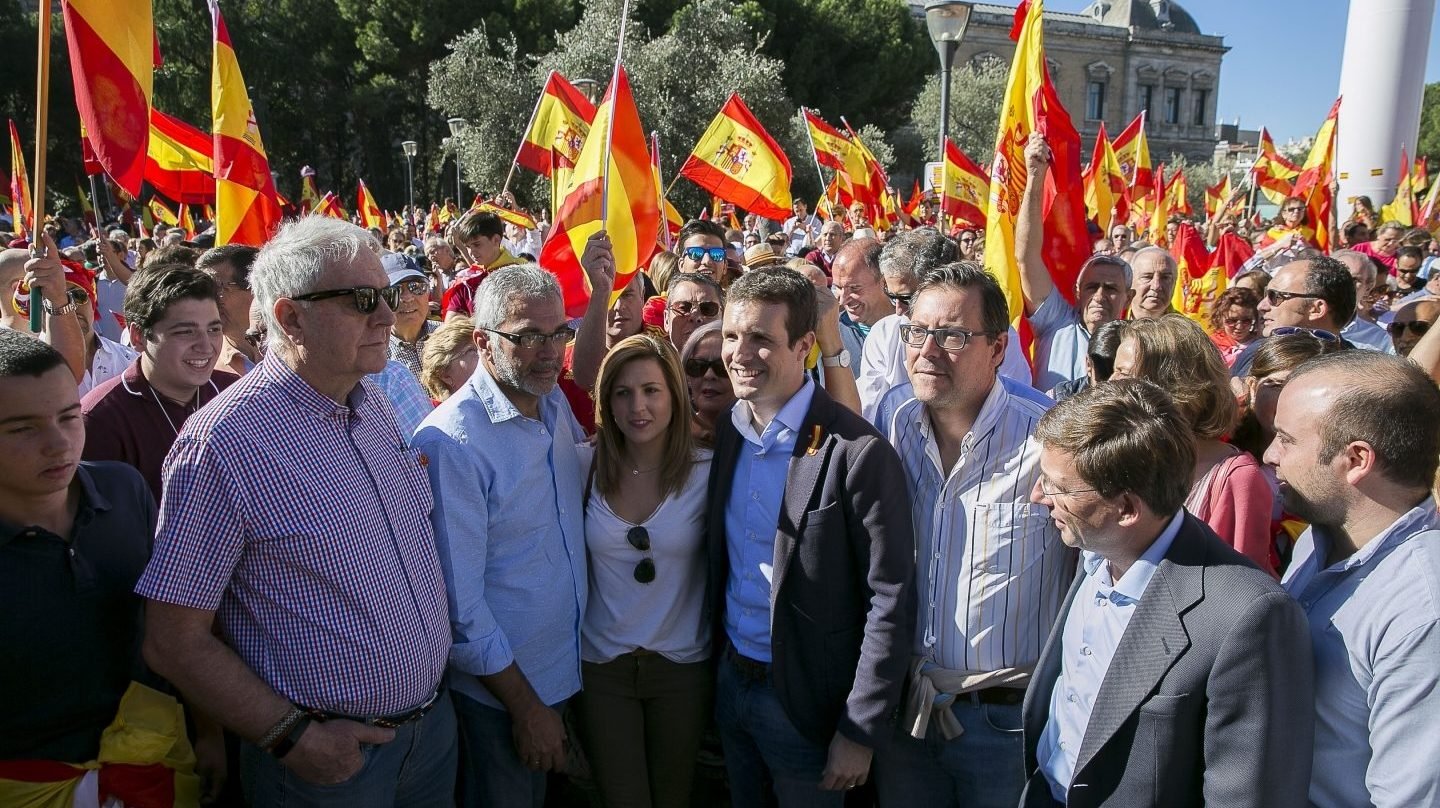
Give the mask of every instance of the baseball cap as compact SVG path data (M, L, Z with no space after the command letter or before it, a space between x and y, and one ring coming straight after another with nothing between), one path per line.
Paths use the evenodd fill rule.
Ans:
M412 277L428 280L427 276L414 259L404 253L392 252L381 256L381 263L387 275L388 281L391 286Z

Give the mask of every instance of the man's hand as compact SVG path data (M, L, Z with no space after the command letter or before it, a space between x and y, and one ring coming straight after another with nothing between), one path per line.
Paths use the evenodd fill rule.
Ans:
M871 749L849 739L837 730L829 747L827 763L823 773L820 788L824 790L848 790L863 784L867 781L873 754Z
M611 241L604 230L600 230L588 238L580 260L581 265L590 281L593 295L595 290L603 288L606 294L613 289L616 273L616 268Z
M29 289L40 289L45 299L49 301L52 307L59 308L67 304L67 293L64 275L64 268L59 259L59 251L48 232L41 232L41 245L34 255L25 265L26 274L25 281Z
M1040 177L1044 175L1051 161L1052 155L1051 150L1043 135L1038 132L1032 132L1026 145L1024 154L1026 163L1027 173L1032 177Z
M378 745L390 742L395 736L394 730L381 728L346 720L334 720L324 722L312 721L301 735L296 745L281 761L284 765L302 779L320 785L334 785L350 779L360 770L364 761L360 744Z
M202 719L197 715L195 719L196 732L193 747L196 759L195 772L201 778L202 790L200 801L202 805L212 804L219 800L224 790L228 773L224 734L219 724L207 719Z
M822 356L833 356L845 347L841 335L839 319L839 300L829 289L817 288L818 315L816 329L816 337Z
M557 711L543 704L538 704L521 715L512 715L512 734L517 754L522 764L531 769L544 772L551 771L560 772L565 768L567 735L562 718Z

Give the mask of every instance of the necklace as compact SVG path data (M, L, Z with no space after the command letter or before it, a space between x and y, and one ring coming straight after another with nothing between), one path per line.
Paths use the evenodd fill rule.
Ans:
M152 386L148 389L175 436L178 438L178 430L160 398ZM199 408L199 402L200 388L196 387L194 406L187 415L191 414Z
M647 474L659 470L660 467L658 466L654 468L642 470L636 467L632 467L632 476L637 476L641 474Z

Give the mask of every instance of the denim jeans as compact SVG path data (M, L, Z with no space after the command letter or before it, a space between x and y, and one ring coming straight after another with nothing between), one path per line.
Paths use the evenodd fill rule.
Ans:
M364 761L359 771L346 782L325 786L312 784L298 777L271 755L248 743L241 745L241 777L248 804L270 808L289 806L334 806L338 808L434 808L453 805L458 753L455 715L447 693L442 693L434 708L422 718L396 728L394 740L384 744L362 746Z
M819 786L828 757L828 745L818 744L802 735L786 715L773 686L772 677L753 679L742 674L727 657L719 662L716 695L716 718L721 738L733 808L763 808L777 801L781 808L838 808L844 804L845 791L822 791Z
M547 774L531 769L521 761L515 749L511 717L507 711L485 705L458 692L453 694L460 735L461 761L457 804L463 808L542 808L545 802ZM550 706L563 714L566 702Z
M884 749L877 751L873 770L880 808L919 806L930 808L1016 808L1025 784L1021 705L985 704L974 698L961 695L951 709L965 731L962 735L947 741L940 734L937 722L932 722L923 742L906 734L897 735Z

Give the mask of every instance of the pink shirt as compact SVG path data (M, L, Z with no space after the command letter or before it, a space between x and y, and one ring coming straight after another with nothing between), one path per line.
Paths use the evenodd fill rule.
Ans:
M1210 526L1220 538L1257 564L1260 568L1278 579L1278 557L1274 551L1271 530L1275 493L1258 462L1246 452L1237 450L1235 454L1218 464L1193 486L1185 505L1193 515Z

